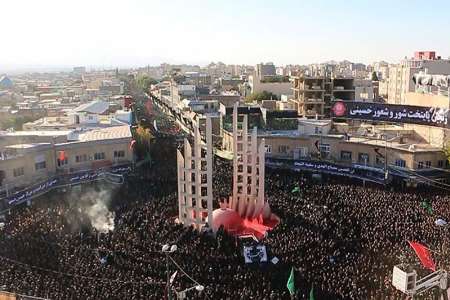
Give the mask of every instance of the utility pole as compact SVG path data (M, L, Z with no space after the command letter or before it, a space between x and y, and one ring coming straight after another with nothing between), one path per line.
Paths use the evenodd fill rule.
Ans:
M166 264L167 280L167 284L166 284L168 300L172 300L171 296L170 281L169 261L169 255L177 250L177 246L175 245L170 246L167 244L165 244L162 248L162 252L165 253L166 257Z
M166 283L167 289L167 294L168 300L172 300L171 297L170 280L169 263L169 253L166 253L166 265L167 281L167 285Z
M387 139L386 128L386 124L384 121L384 137L385 141L384 154L384 160L385 164L384 168L385 178L384 177L385 185L386 185L388 177L388 165L387 148Z

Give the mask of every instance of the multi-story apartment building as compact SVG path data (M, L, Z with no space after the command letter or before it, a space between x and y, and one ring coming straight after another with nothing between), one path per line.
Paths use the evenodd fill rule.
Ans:
M265 91L273 94L280 98L284 94L291 94L292 83L290 82L289 77L285 76L265 76L263 79L256 75L250 75L248 80L248 84L251 93L256 93Z
M387 80L389 77L389 65L387 62L381 61L379 62L377 62L373 63L373 71L376 72L377 75L379 80Z
M375 97L374 85L371 79L355 79L354 83L355 89L355 100L360 101L370 101L370 102L374 101Z
M258 78L262 79L266 76L275 76L276 74L276 69L274 64L269 62L269 63L264 64L264 63L257 64L256 67L255 74Z
M313 77L297 76L293 78L293 101L299 116L310 118L313 117L321 117L330 116L331 102L336 99L347 101L351 101L355 100L355 90L353 78L341 78L319 77Z
M194 85L200 87L209 86L212 84L212 80L211 75L197 72L187 72L183 74L186 77L185 84L189 84Z
M394 104L405 104L405 94L415 91L415 85L413 81L413 75L422 72L429 74L433 74L450 75L450 60L442 59L431 52L421 54L417 52L414 58L403 60L399 65L391 65L389 69L388 102Z

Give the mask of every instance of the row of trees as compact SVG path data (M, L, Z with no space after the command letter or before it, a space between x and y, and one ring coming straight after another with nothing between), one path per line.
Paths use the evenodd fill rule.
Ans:
M136 82L137 86L145 92L147 92L152 84L154 84L158 83L158 81L145 74L141 75L138 75L136 79Z
M11 128L15 129L14 130L18 131L22 130L23 124L34 121L38 119L37 117L23 116L9 116L7 117L1 117L0 120L0 130L5 130Z
M265 100L279 100L277 95L274 94L270 92L264 91L260 92L253 93L246 97L246 102L260 101Z

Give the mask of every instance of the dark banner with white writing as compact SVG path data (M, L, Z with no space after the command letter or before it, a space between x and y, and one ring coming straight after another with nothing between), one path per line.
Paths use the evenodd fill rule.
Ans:
M50 178L46 181L28 187L5 198L8 205L17 205L35 197L45 193L55 188L59 187L76 185L101 179L114 184L121 184L124 180L122 174L130 173L132 167L128 165L120 165L122 166L117 166L106 169L91 170L69 174L60 175Z
M333 173L342 175L347 174L353 174L354 172L353 168L349 167L341 166L328 162L312 161L295 161L294 164L294 168L297 168L301 170L307 169L309 170L324 171L328 173Z
M337 118L356 119L372 121L380 121L398 123L406 123L450 128L449 120L450 114L449 108L426 107L405 105L387 104L367 102L357 102L337 101L333 103L332 112L332 117Z
M355 164L351 166L345 166L333 163L328 161L308 160L281 159L266 157L266 167L274 169L289 169L295 171L308 171L348 177L361 179L383 184L385 183L385 178L384 170L378 168L362 166Z

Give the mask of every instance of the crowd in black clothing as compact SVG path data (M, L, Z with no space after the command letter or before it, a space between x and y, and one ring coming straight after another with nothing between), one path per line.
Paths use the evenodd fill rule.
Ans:
M444 194L395 192L380 188L366 188L358 185L337 183L317 184L297 173L279 171L266 173L266 195L274 213L280 217L281 222L262 242L268 249L269 259L276 256L279 260L278 264L246 265L243 258L241 242L221 231L214 237L207 233L198 233L175 223L178 207L174 178L164 178L157 171L129 178L124 185L112 192L110 207L115 213L115 227L113 231L100 234L93 229L74 197L67 197L62 194L47 195L33 202L31 206L12 210L0 232L0 285L9 291L54 299L166 299L166 255L160 251L163 244L176 244L179 249L170 256L190 276L205 287L204 292L190 291L187 299L291 299L286 284L291 268L295 271L296 299L307 299L312 287L316 299L399 299L403 296L391 285L392 267L402 261L418 262L408 244L407 240L417 240L440 253L432 253L439 267L450 270L450 238L448 228L436 226L434 222L438 217L450 221L450 197ZM217 159L215 163L214 188L216 199L231 195L231 163ZM196 285L179 270L172 287L179 291ZM432 206L432 213L421 206L424 200ZM170 261L170 274L179 269ZM300 191L292 192L297 185ZM102 190L106 186L95 187Z

